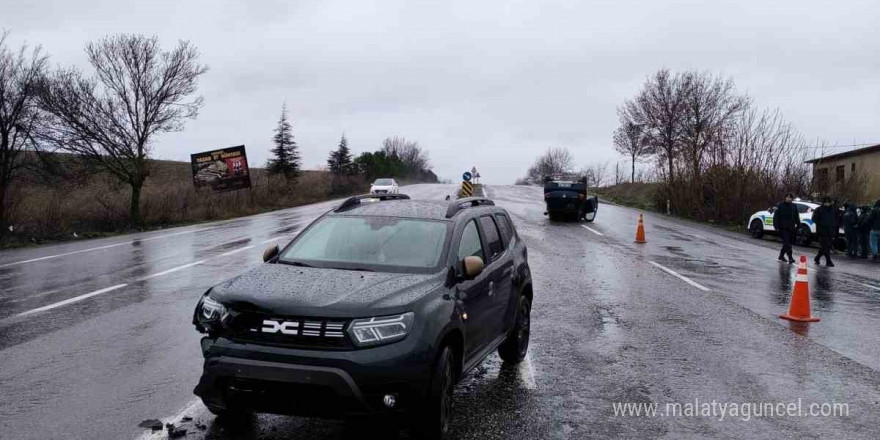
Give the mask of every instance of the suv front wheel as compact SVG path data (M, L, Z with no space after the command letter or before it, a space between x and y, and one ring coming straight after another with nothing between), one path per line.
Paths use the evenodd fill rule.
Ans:
M447 440L451 438L451 430L453 391L455 384L455 365L454 356L451 348L447 345L442 350L434 366L429 393L426 404L422 411L418 428L420 438L438 440Z
M516 318L516 323L504 342L499 347L498 352L503 361L511 363L519 363L524 359L527 353L530 335L530 299L522 294L519 299Z

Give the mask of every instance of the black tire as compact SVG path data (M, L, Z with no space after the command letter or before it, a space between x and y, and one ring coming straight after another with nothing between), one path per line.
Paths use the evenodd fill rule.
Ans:
M751 236L756 239L761 239L764 234L764 230L762 220L756 219L751 222L749 229Z
M526 356L528 349L530 334L530 312L531 304L529 299L523 295L518 302L516 318L515 324L508 335L506 340L499 346L498 351L499 355L504 362L516 364L522 361Z
M795 244L801 246L805 247L809 247L812 240L810 228L806 225L802 224L796 230Z
M453 352L449 346L445 346L441 351L434 365L429 394L419 418L420 422L416 428L419 438L434 440L447 440L452 438L452 403L456 372Z

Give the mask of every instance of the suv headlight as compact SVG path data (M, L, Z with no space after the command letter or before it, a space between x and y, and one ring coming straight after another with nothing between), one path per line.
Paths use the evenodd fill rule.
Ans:
M347 332L358 347L367 347L381 345L401 340L405 338L411 330L414 317L412 311L399 315L369 318L353 320Z
M204 295L196 307L194 323L200 331L210 331L218 328L221 324L223 320L228 314L228 309L221 303L213 299L208 295Z

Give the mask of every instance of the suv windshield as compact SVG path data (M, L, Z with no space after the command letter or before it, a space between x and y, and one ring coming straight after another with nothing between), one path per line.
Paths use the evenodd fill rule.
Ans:
M373 185L380 186L391 186L393 183L391 179L377 179L374 183Z
M439 221L378 217L333 216L323 218L298 237L291 246L282 253L279 259L281 263L294 264L298 263L316 267L393 272L430 272L439 265L447 237L448 223Z

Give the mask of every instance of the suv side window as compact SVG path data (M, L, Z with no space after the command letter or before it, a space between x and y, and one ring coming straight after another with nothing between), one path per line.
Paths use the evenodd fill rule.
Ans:
M509 218L504 214L495 214L496 218L496 222L506 245L507 244L508 246L513 236L513 231L510 222Z
M458 257L459 261L468 256L477 256L486 261L483 251L482 245L475 221L470 220L463 230L458 251Z
M799 214L803 214L808 212L809 211L809 207L808 205L800 204L795 204L796 207Z
M480 219L482 229L485 234L489 249L489 253L491 256L491 261L485 262L488 264L496 259L501 254L504 252L504 246L503 244L495 222L491 216L482 216Z

